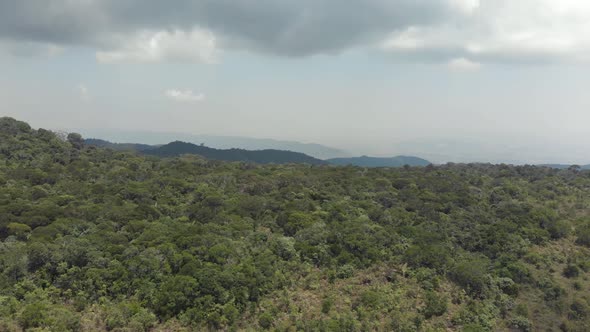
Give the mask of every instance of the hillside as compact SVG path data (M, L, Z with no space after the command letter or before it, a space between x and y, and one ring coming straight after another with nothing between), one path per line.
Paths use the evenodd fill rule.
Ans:
M206 158L216 160L251 162L263 164L267 164L272 163L276 164L297 163L303 163L315 165L325 164L324 161L296 152L276 150L265 150L251 151L239 149L230 149L224 150L207 147L179 141L177 141L151 149L142 151L142 153L161 157L174 157L186 154L192 154L199 155Z
M206 146L217 149L228 149L235 148L249 150L284 150L303 153L319 159L323 159L349 156L349 153L332 147L314 143L304 143L293 141L237 136L205 135L200 135L181 133L151 132L143 131L108 130L102 129L80 129L72 131L78 131L86 137L99 137L105 140L113 142L139 142L150 145L160 145L177 140L199 145L203 143Z
M136 143L113 143L105 140L93 138L85 139L83 140L86 145L99 147L103 148L107 148L119 151L135 151L139 152L154 149L158 147L158 146Z
M574 165L564 164L541 164L543 165L538 165L540 166L553 168L558 169L567 169L573 166ZM586 165L576 165L578 166L583 170L590 170L590 164Z
M33 130L27 123L0 117L0 331L366 331L590 331L590 172L543 167L476 164L452 164L428 167L382 168L338 167L314 167L305 164L271 165L209 160L189 155L173 158L161 158L85 145L80 135L70 134L65 140L44 129Z
M416 157L408 156L399 156L388 158L371 157L365 156L360 157L342 158L334 158L326 160L329 164L344 166L348 165L366 167L402 167L406 165L411 166L426 166L432 163L424 159Z

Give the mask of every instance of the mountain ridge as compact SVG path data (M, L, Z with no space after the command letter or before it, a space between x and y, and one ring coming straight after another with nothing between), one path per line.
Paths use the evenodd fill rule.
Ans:
M348 165L366 167L402 167L406 165L411 166L426 166L432 163L428 160L417 157L411 156L378 157L371 157L365 155L358 157L326 159L330 164L342 166Z
M110 130L88 129L73 128L66 131L71 132L79 132L84 137L90 137L99 138L117 144L133 142L138 142L149 145L161 145L178 140L199 145L203 143L207 146L218 149L224 149L239 148L249 150L263 150L268 149L285 150L303 153L319 159L324 159L340 157L348 157L352 154L340 149L316 143L305 143L296 141L238 136L206 135L179 133L136 131Z
M175 157L184 154L193 154L202 156L206 158L215 160L253 162L263 164L267 164L274 163L278 164L293 163L303 163L315 165L323 165L328 163L324 161L299 152L269 149L262 150L228 149L218 149L186 142L179 141L175 141L155 148L146 150L139 152L144 154L162 157Z

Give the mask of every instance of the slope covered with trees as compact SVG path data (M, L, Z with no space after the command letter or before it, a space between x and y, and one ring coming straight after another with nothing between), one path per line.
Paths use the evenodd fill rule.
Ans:
M89 139L84 139L85 145L94 146L96 147L107 148L119 151L134 151L139 152L157 148L160 145L152 145L137 143L114 143L101 139L91 138Z
M251 162L263 164L268 164L305 163L314 165L325 164L325 162L302 153L289 151L277 150L254 150L254 151L239 149L215 149L201 145L197 145L190 143L177 141L152 149L141 151L145 154L163 157L176 157L185 154L192 154L199 155L208 159L228 161L234 161Z
M560 170L532 166L454 165L384 169L303 165L259 165L213 161L187 155L177 158L159 158L87 146L76 133L63 139L46 130L33 130L25 123L3 117L0 121L0 331L183 331L206 330L354 331L590 331L590 248L590 173L576 169Z

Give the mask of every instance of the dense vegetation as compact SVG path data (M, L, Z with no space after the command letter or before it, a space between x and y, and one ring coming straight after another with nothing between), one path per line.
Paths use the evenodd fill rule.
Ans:
M100 147L103 148L107 148L119 151L134 151L138 152L153 149L159 147L159 145L152 145L137 143L113 143L105 140L93 138L88 138L83 140L85 145Z
M174 157L186 154L193 154L202 156L208 159L228 161L238 161L259 163L263 164L272 163L280 164L291 163L306 163L315 165L326 164L322 160L297 152L278 150L255 150L253 151L241 149L215 149L201 145L197 145L190 143L176 141L156 148L142 151L145 154L163 157Z
M590 331L590 218L590 173L574 168L562 170L529 166L452 165L389 169L300 165L260 165L214 161L192 156L164 159L84 145L81 136L72 133L63 139L44 129L33 130L25 123L2 117L0 125L0 331L178 331L206 330L349 331Z

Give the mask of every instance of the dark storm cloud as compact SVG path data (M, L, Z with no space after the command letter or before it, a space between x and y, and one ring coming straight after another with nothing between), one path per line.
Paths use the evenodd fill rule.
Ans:
M97 36L105 32L104 19L106 13L102 12L100 7L93 1L51 0L0 0L0 36L6 39L18 41L44 43L65 44L92 43Z
M113 36L132 34L140 30L190 29L196 26L211 30L225 47L235 47L290 56L295 56L334 52L384 38L390 31L410 25L433 23L444 19L450 12L446 0L218 0L180 0L176 1L142 0L0 0L0 38L16 41L47 43L62 45L84 45L101 47L114 41Z

